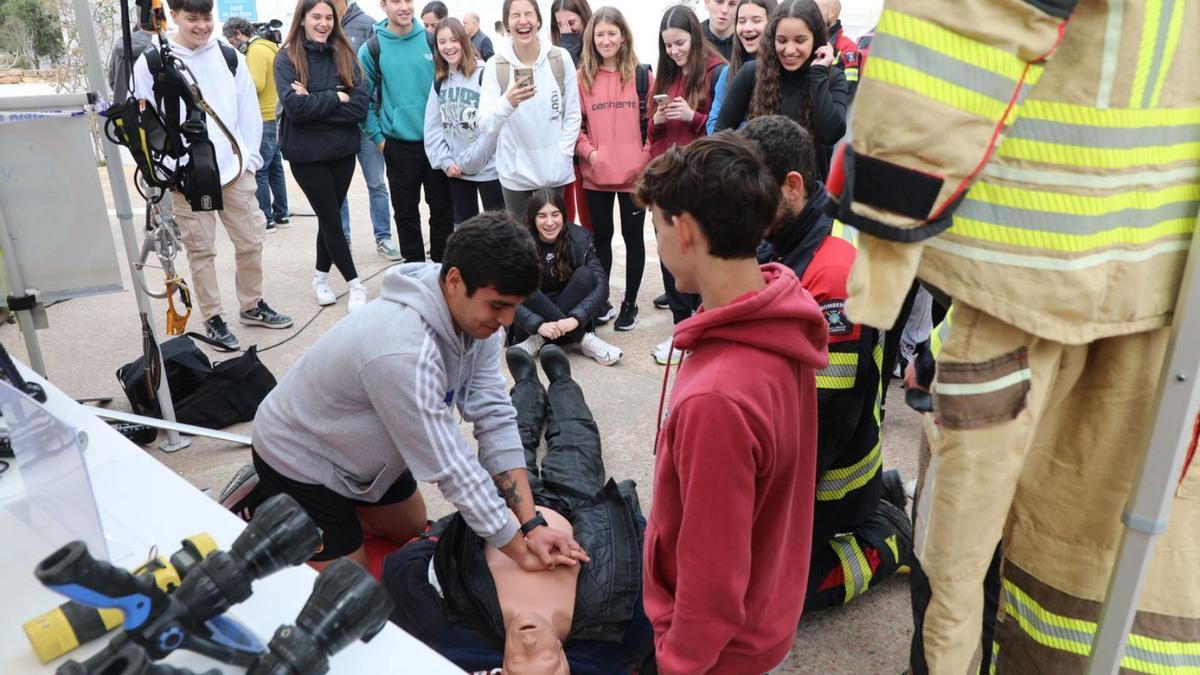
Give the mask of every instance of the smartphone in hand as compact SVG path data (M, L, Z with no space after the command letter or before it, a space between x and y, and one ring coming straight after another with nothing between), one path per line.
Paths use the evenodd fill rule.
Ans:
M653 96L656 106L661 109L665 107L670 104L672 100L670 96L663 94L659 94Z
M533 69L528 67L520 67L514 69L515 85L516 89L533 85L534 78Z

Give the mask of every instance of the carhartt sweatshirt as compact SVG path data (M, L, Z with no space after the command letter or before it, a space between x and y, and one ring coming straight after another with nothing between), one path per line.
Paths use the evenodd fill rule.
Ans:
M456 333L439 281L440 264L408 263L385 273L380 297L334 325L296 362L262 403L254 420L253 441L256 452L273 468L293 480L322 485L340 495L369 502L378 501L406 468L417 481L435 483L475 532L493 546L504 547L519 529L490 477L507 470L526 467L514 409L499 370L501 334L479 341ZM463 438L454 412L456 407L462 420L472 423L478 456Z
M576 146L584 189L597 191L630 192L638 176L649 160L649 143L642 143L639 104L635 78L622 84L620 72L598 68L590 92L580 83L579 90L583 123ZM595 163L589 163L591 151L597 152ZM651 74L648 91L653 91L654 82Z
M236 142L242 158L241 172L254 172L263 165L260 150L263 124L255 85L244 58L239 52L236 57L236 75L231 73L217 40L214 39L194 51L171 40L170 47L171 53L182 61L194 77L205 100L224 124ZM238 161L230 142L212 116L208 114L206 121L208 136L214 147L222 184L226 185L239 178ZM155 101L153 82L144 53L134 66L134 97ZM185 109L180 105L180 121L184 119ZM167 162L173 166L174 162L168 158Z
M805 597L811 549L817 451L817 395L814 372L827 364L828 325L814 300L791 270L777 263L761 267L766 287L713 310L704 309L675 327L674 349L692 351L681 363L658 437L654 477L654 498L646 532L643 570L645 611L654 628L658 672L664 675L741 675L766 672L780 664L793 644Z
M469 78L458 71L451 72L441 85L439 94L434 86L428 98L425 113L424 145L432 168L443 171L453 164L462 171L461 179L478 182L496 180L495 157L496 139L480 132L478 124L482 76L484 72L484 62L478 61L475 70Z
M501 90L496 70L498 59L502 57L510 64L508 88L516 86L515 68L523 67L514 52L511 40L502 40L498 42L496 55L488 62L484 73L479 126L482 132L498 139L496 166L502 186L510 190L523 191L547 187L562 187L574 181L573 157L580 127L579 93L575 66L566 50L543 43L533 68L537 95L514 108ZM561 93L548 58L552 50L560 52L563 65L563 89Z
M405 35L398 35L390 31L386 19L375 24L375 34L381 44L378 70L366 43L359 49L358 56L365 72L370 107L362 130L376 145L388 138L410 142L423 140L426 101L434 78L433 56L424 29L419 22L414 22L411 30ZM376 93L376 87L382 87L381 95Z

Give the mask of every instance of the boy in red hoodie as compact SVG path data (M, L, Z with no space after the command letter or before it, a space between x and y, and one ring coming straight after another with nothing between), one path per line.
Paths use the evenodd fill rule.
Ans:
M721 133L669 151L649 164L636 190L637 199L652 211L660 259L675 277L681 291L701 294L702 310L676 326L673 349L691 352L680 366L668 409L660 415L653 502L645 538L644 605L654 628L658 670L665 675L709 673L764 673L778 666L791 648L804 600L811 546L817 434L815 370L826 367L827 325L817 305L790 269L774 263L759 267L754 254L765 227L772 222L779 199L779 187L744 139Z

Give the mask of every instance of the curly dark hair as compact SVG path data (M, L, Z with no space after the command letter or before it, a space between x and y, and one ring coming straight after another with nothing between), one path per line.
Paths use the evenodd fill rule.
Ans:
M805 190L810 193L817 182L821 180L816 163L816 151L812 135L795 121L782 115L770 115L753 119L736 132L755 143L759 150L759 155L776 181L781 187L790 172L797 172L803 180Z
M799 19L805 22L813 35L813 49L808 59L799 69L804 74L807 85L807 73L818 48L828 43L827 30L819 8L813 0L786 0L777 7L770 20L756 59L755 85L752 96L747 119L780 113L781 105L780 79L782 68L775 50L775 41L779 24L785 19ZM801 103L797 121L813 135L814 131L812 121L812 102L808 86L801 86Z
M458 268L467 288L468 298L480 288L491 287L501 294L527 297L538 289L540 282L540 263L536 245L526 229L518 223L505 211L482 213L465 221L447 238L439 277L443 282L451 268Z
M730 260L753 258L766 228L773 223L780 198L780 189L767 168L756 155L758 149L748 140L730 131L723 131L712 136L702 137L685 146L675 146L649 163L635 189L635 199L645 208L656 207L670 217L688 213L696 220L704 234L712 257Z
M561 282L567 281L573 272L570 261L568 226L572 225L566 221L567 209L563 191L550 188L540 188L534 192L528 201L524 216L525 224L535 241L538 241L537 220L538 212L548 204L553 204L561 212L563 219L563 227L553 245L555 258L551 272L552 277Z

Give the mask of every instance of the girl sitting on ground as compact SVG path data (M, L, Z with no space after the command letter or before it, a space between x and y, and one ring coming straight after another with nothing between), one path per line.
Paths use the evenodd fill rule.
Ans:
M622 357L622 351L595 335L595 322L603 310L608 293L608 281L592 243L592 236L580 226L563 222L566 205L561 191L543 188L534 191L526 208L524 222L537 242L542 266L541 288L518 306L512 328L515 345L536 357L546 343L561 345L579 343L582 353L604 365L613 365Z

